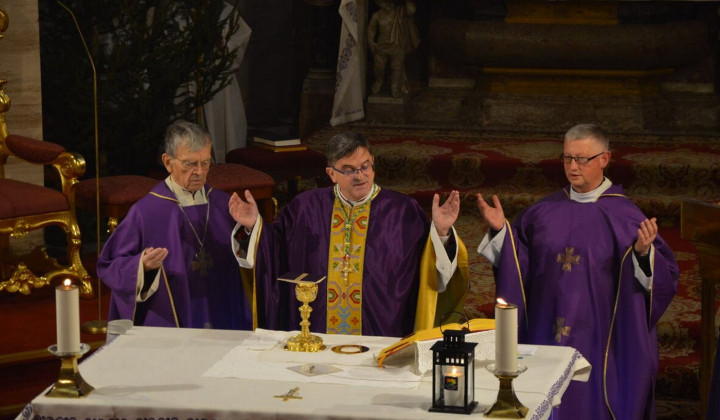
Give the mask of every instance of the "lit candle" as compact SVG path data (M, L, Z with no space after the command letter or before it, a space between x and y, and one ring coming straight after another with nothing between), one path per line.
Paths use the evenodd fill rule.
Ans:
M465 386L463 378L463 370L455 366L443 366L443 387L445 406L455 406L464 407L464 388Z
M65 279L62 284L56 287L56 316L57 338L57 349L58 353L78 353L80 350L80 331L79 308L79 292L77 286L73 285L71 279Z
M495 367L496 371L506 373L515 373L517 370L517 339L518 323L517 306L513 304L508 304L502 299L498 297L495 309L496 330L495 353Z

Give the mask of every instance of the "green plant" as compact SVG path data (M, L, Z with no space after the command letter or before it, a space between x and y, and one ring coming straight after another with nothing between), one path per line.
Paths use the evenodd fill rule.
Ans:
M99 151L101 175L127 173L146 174L157 166L165 127L177 117L196 121L199 109L232 80L237 49L229 47L227 40L238 30L237 13L227 13L227 4L222 0L173 1L152 0L67 0L63 3L74 13L92 56L97 73ZM40 0L40 10L44 137L64 145L68 149L79 152L88 160L89 175L93 175L95 148L92 68L71 15L54 0Z

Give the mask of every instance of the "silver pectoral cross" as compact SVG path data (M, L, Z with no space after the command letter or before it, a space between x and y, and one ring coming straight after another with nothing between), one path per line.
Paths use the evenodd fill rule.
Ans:
M202 246L191 263L191 271L199 271L199 276L203 277L207 276L208 269L213 267L213 260L211 256L207 253L205 251Z

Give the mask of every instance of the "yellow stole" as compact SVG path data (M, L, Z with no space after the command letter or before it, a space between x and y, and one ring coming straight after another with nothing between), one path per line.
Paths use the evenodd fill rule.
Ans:
M328 277L326 282L327 292L327 313L326 332L330 334L362 335L362 280L363 276L365 248L371 203L380 190L379 186L374 188L371 198L362 204L351 208L340 201L336 186L336 195L332 213L328 263Z
M420 281L414 331L420 331L439 326L442 322L446 323L455 322L462 318L459 314L464 313L464 304L469 285L469 270L468 253L465 245L458 235L457 248L457 269L451 278L445 291L441 293L438 292L438 279L437 270L435 266L436 255L429 235L426 244L421 261L420 272Z

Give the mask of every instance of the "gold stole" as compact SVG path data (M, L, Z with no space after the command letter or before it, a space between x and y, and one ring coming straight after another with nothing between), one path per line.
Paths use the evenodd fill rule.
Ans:
M364 264L365 247L371 202L380 190L376 188L371 198L363 204L352 208L343 204L336 193L332 215L329 250L327 289L327 319L326 333L331 334L362 335L362 283Z
M436 256L429 234L420 264L420 281L414 331L424 330L439 326L444 316L452 314L445 319L444 323L458 322L459 314L464 312L464 304L469 285L469 270L468 253L465 245L458 235L457 240L457 270L453 274L444 292L438 293L438 279L437 268L435 267Z

